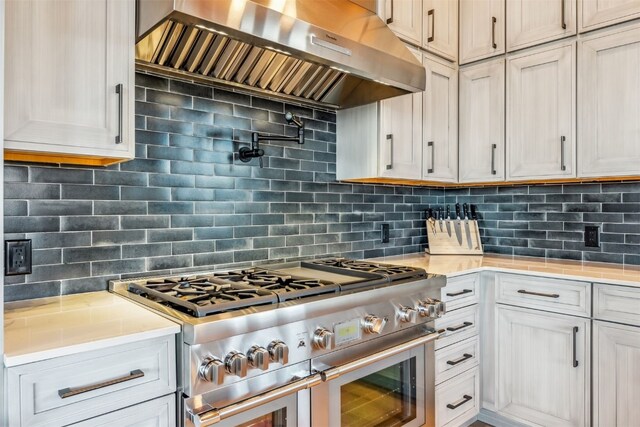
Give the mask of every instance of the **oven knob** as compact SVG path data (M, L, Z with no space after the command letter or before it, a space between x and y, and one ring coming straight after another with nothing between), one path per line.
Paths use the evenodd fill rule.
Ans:
M225 368L225 364L220 360L216 358L210 356L205 358L199 368L199 377L206 381L211 382L217 385L221 385L224 380Z
M386 325L387 319L372 315L369 315L364 318L363 327L366 333L371 333L380 334Z
M437 305L437 317L441 317L445 315L446 313L446 306L445 302L441 302L439 301Z
M417 313L415 309L410 307L401 307L398 313L399 320L402 322L407 323L414 323L416 320L416 315Z
M246 377L247 373L248 365L247 356L239 352L233 351L228 353L226 357L224 362L227 373L241 377L241 378Z
M284 365L288 363L289 348L285 343L279 340L274 340L269 344L268 348L268 352L272 361Z
M314 346L318 349L325 349L329 350L333 348L334 344L334 333L325 328L319 328L314 331L313 342Z
M421 301L418 302L417 309L421 317L435 318L437 313L437 302L428 298L427 300Z
M268 369L270 356L268 350L261 346L253 345L247 353L249 363L252 367L257 368L263 371Z

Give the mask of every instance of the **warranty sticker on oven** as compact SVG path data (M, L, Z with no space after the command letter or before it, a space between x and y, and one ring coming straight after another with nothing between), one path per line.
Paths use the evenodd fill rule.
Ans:
M359 317L351 320L335 324L334 325L334 342L337 347L348 342L355 340L360 339L361 335L361 330L360 321Z

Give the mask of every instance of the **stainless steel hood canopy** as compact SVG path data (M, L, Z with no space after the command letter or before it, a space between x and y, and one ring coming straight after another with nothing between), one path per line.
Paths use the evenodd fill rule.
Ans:
M423 91L425 87L425 70L403 44L373 12L347 0L138 0L136 58L139 66L153 71L203 82L221 83L272 95L297 99L303 102L319 103L336 108L348 108L407 93Z

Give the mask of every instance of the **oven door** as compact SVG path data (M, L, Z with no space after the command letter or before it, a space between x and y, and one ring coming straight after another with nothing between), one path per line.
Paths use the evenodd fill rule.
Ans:
M325 382L311 389L312 425L317 426L366 427L402 426L413 427L433 424L427 421L427 412L431 418L431 411L427 410L427 396L432 394L434 385L429 379L430 375L425 375L425 367L433 357L433 342L439 334L433 333L385 350L356 359L352 361L320 372ZM318 361L314 365L323 363Z

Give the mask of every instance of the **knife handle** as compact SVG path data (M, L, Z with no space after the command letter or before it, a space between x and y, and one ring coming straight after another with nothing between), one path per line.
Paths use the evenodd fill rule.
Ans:
M434 217L433 213L433 209L431 208L430 207L427 211L427 219L430 219Z
M458 203L455 204L455 208L456 218L459 219L460 217L460 204Z
M471 214L471 218L474 220L477 220L476 209L475 205L470 205Z
M446 219L450 219L450 207L448 204L446 207Z
M467 219L469 218L469 212L467 203L463 203L463 206L462 204L464 218Z

